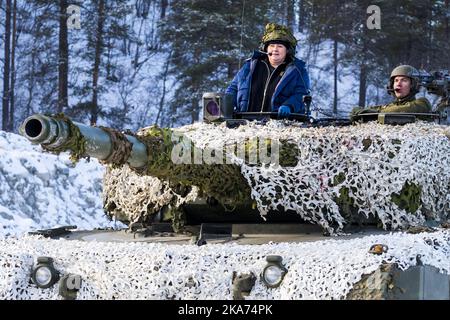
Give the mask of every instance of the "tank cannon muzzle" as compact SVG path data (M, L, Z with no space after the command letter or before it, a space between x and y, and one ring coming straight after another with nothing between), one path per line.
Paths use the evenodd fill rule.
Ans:
M34 144L43 144L51 146L57 147L64 142L64 140L68 138L69 129L67 125L64 121L59 121L53 118L39 114L35 114L27 118L22 124L19 129L19 133L30 141Z
M36 114L27 118L22 124L19 129L19 133L34 144L40 144L44 149L57 152L66 151L70 151L79 155L92 157L109 162L116 162L118 161L108 161L113 158L122 158L119 162L128 163L131 167L136 168L144 167L147 163L147 150L146 145L139 141L136 137L118 132L112 129L84 125L84 124L73 122L69 119L61 115L49 116L40 114ZM122 145L128 145L130 150L128 152L124 152L123 148L119 150L115 147L114 141L119 138L123 141Z

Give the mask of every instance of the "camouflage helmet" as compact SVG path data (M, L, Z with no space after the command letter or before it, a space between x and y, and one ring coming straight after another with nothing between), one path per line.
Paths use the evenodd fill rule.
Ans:
M400 65L393 69L391 73L388 87L388 91L390 94L394 94L394 81L395 77L400 76L402 76L407 77L411 79L411 94L415 94L420 91L419 90L420 79L419 78L419 73L416 68L413 67L409 65Z
M280 25L273 23L268 23L265 27L265 31L262 37L261 44L262 42L261 49L266 50L268 43L274 41L279 41L288 45L287 48L295 51L297 43L297 39L293 35L290 29L286 26Z

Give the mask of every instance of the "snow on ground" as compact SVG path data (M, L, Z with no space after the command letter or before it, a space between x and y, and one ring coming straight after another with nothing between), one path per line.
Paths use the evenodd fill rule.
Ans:
M33 146L24 138L15 134L0 131L0 238L9 235L19 235L33 230L66 225L77 225L79 229L91 229L99 227L111 227L116 224L108 220L102 210L102 181L104 169L95 159L81 161L75 166L70 162L67 152L58 156L42 152L41 146Z
M80 275L82 282L77 299L232 299L232 278L234 270L239 275L252 273L258 278L248 299L343 299L364 274L372 273L383 263L396 263L402 271L416 265L419 253L423 263L438 268L442 273L450 274L450 230L442 229L436 232L415 234L395 233L345 240L331 240L296 243L270 243L262 245L210 244L199 247L195 245L172 245L161 243L123 243L87 242L67 240L52 240L28 236L18 239L11 237L0 241L0 299L61 299L58 293L58 285L47 289L40 289L30 283L30 271L38 256L47 256L54 258L54 266L63 275L70 273ZM280 287L273 289L266 288L259 277L266 263L266 255L280 255L288 271ZM387 252L377 256L368 252L371 246L378 243L388 246Z

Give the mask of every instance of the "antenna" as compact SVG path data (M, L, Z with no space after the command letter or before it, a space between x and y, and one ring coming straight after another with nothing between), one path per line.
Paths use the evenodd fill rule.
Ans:
M243 0L242 12L241 17L241 32L240 37L239 54L239 65L238 70L242 69L241 68L241 56L243 41L244 26L244 22L245 4L245 0Z

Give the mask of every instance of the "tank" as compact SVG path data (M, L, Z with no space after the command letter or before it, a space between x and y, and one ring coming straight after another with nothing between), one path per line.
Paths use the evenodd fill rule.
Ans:
M0 296L15 299L43 298L50 299L248 299L449 299L446 245L449 241L447 220L450 212L450 131L448 126L439 123L419 121L408 123L410 116L380 115L379 121L396 125L382 124L372 121L350 125L345 121L334 120L312 123L301 117L298 121L232 119L220 122L216 114L207 115L212 121L176 128L144 127L135 133L74 123L62 114L53 116L34 115L26 119L20 129L22 135L49 152L71 151L74 163L82 157L95 157L107 167L104 182L104 207L106 214L130 225L130 230L110 230L72 231L76 226L40 230L31 234L76 241L55 241L36 237L2 240L3 276L9 279L0 290ZM204 230L205 222L233 223L232 228L222 233L210 226ZM350 234L345 229L354 223L374 225ZM137 225L151 226L151 234L134 232ZM169 221L178 234L164 231L165 221ZM200 233L190 233L188 228L201 223ZM339 240L330 240L326 235L340 233ZM424 224L437 226L441 222L441 228L424 228ZM408 228L406 233L389 231Z
M128 224L140 223L144 226L170 221L175 231L182 231L185 226L209 222L244 223L302 222L317 224L329 233L342 232L346 226L353 224L374 224L385 229L393 230L447 220L450 213L450 133L447 125L424 121L392 126L371 122L351 126L330 122L325 125L305 121L275 120L254 121L236 120L213 123L199 123L178 128L160 128L155 126L140 129L136 133L119 131L111 128L88 126L74 122L62 114L51 116L37 114L25 119L19 132L33 143L40 144L45 151L57 153L70 150L74 162L83 157L95 157L107 167L104 179L104 209L107 215Z

